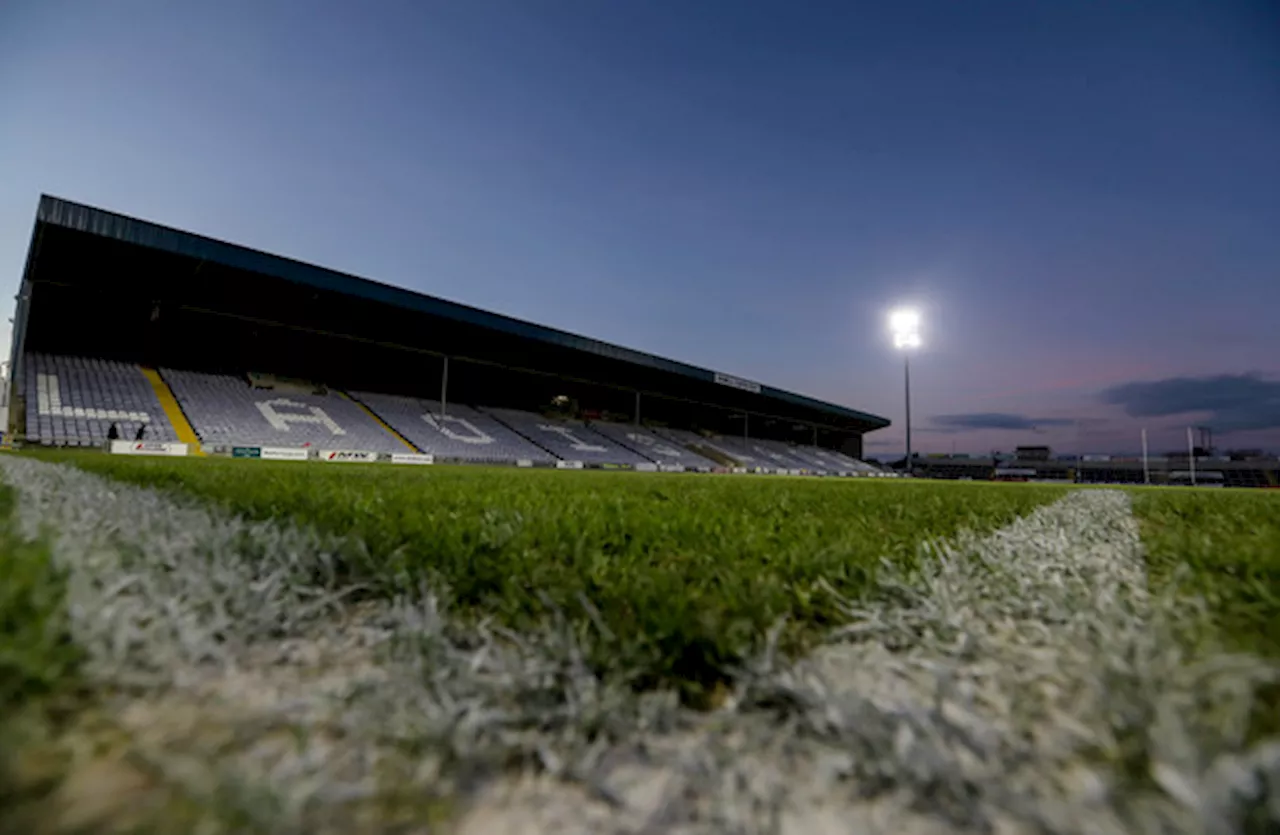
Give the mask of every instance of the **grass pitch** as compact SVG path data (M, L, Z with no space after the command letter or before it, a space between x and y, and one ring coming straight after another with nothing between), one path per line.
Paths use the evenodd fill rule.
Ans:
M111 477L116 483L24 460L2 462L17 493L0 493L0 686L0 811L0 830L107 831L145 810L160 831L398 831L399 822L450 820L466 832L529 827L564 832L563 824L530 823L544 799L581 808L585 797L550 787L537 803L499 800L519 774L545 773L598 793L591 831L637 831L636 821L718 820L717 832L746 831L766 806L808 832L825 802L846 823L886 793L912 799L912 810L963 830L1013 815L1027 832L1078 833L1120 820L1133 832L1158 819L1179 823L1157 831L1250 833L1280 822L1256 795L1257 780L1279 780L1280 667L1220 653L1223 647L1277 658L1280 494L1214 490L1078 491L1068 487L138 459L67 453L38 455ZM619 764L642 764L673 793L653 807ZM744 789L764 768L785 777L786 789ZM269 755L256 741L265 727L279 728ZM477 778L495 793L469 801ZM938 832L918 821L888 831ZM833 755L846 764L837 775L822 770Z
M59 689L79 662L81 651L70 641L64 604L66 576L54 566L47 547L42 543L25 541L12 528L13 495L11 489L0 486L0 711L5 711L30 699L49 695Z
M1214 635L1204 637L1221 641L1227 649L1280 659L1280 491L1167 488L1134 490L1134 511L1140 522L1151 584L1157 588L1173 585L1179 595L1200 599L1206 607Z
M463 467L405 468L223 460L166 460L63 453L52 457L115 479L187 493L254 519L285 519L347 538L344 579L365 584L378 595L415 590L422 581L446 590L454 607L466 616L489 617L518 630L551 616L565 616L595 649L591 661L599 673L627 673L642 688L673 684L695 700L705 699L781 620L783 650L799 651L840 619L839 598L856 599L870 586L881 559L911 565L921 541L950 536L962 528L978 532L994 529L1065 493L1056 486L924 483L530 470Z

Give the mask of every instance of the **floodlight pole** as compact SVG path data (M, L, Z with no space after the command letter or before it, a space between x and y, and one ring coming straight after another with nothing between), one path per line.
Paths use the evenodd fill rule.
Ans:
M906 457L904 463L905 472L910 475L913 471L911 435L910 380L909 355L911 350L920 346L921 342L918 331L920 316L915 310L901 309L890 315L889 324L894 333L894 346L903 351L904 367L905 419Z
M905 466L908 473L913 472L912 461L911 424L909 358L909 352L904 349L904 373L905 407L906 453L906 459Z

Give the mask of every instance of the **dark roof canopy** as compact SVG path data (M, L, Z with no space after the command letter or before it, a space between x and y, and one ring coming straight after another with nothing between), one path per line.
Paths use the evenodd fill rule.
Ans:
M680 398L853 432L863 432L890 425L883 418L698 367L350 275L48 196L41 196L14 331L15 358L21 349L66 353L110 350L121 357L160 364L209 366L221 357L228 363L244 363L243 334L230 336L233 327L253 328L254 350L295 355L291 370L300 370L318 342L304 343L303 335L499 366L553 374L592 383ZM326 368L340 375L341 359L331 357ZM265 329L278 335L263 343Z

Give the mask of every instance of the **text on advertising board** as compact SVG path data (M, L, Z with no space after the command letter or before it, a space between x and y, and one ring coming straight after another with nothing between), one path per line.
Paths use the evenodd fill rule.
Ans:
M307 460L309 456L308 450L304 448L290 447L260 447L260 457L264 460Z
M321 461L356 463L365 463L376 462L378 458L377 452L346 450L323 450L319 453Z
M110 444L109 451L113 454L147 455L184 456L188 454L188 447L187 443L165 442L112 440Z
M430 454L404 453L393 453L390 458L391 463L396 464L406 464L429 465L434 464L434 455Z

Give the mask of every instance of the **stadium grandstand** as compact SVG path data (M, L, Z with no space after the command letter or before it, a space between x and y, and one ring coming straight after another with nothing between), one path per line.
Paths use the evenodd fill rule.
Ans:
M917 473L925 478L972 480L1064 482L1086 484L1139 485L1143 484L1212 487L1280 488L1280 460L1259 455L1240 460L1210 454L1198 455L1193 466L1185 453L1180 456L1150 456L1145 467L1141 458L1103 455L1080 456L1067 461L1053 460L1046 451L1031 458L1004 460L945 456L920 458L916 463Z
M41 198L14 317L7 437L32 445L99 447L114 439L143 445L133 449L288 458L343 456L332 460L427 460L543 466L776 472L859 475L883 472L861 460L863 435L890 424L883 418L728 375L45 195Z

